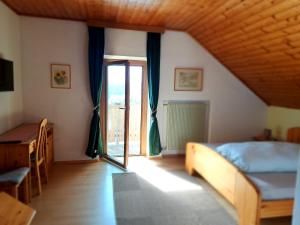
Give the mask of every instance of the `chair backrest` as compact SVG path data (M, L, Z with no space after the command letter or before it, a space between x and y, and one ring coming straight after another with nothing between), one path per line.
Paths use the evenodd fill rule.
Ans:
M39 126L37 142L36 147L36 160L45 159L45 156L47 148L47 127L46 129L47 123L47 119L43 119L40 123Z

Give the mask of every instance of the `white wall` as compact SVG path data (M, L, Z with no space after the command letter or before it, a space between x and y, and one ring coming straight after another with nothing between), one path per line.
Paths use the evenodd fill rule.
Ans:
M22 122L23 105L22 98L22 88L21 65L21 59L20 36L20 19L18 15L17 15L2 2L0 0L0 13L1 17L0 22L0 58L2 58L13 61L14 65L14 92L0 92L0 134L16 126Z
M22 17L22 54L24 81L24 119L28 122L39 121L41 118L46 117L55 124L54 130L55 160L75 160L86 159L85 155L92 107L90 96L89 87L87 53L87 46L88 42L87 35L87 26L83 23L58 20L24 17ZM62 63L71 65L71 89L54 89L50 87L50 63Z
M86 159L84 154L87 142L88 132L92 106L89 93L87 57L87 26L83 23L49 19L22 17L22 39L24 86L24 109L26 121L36 121L43 117L47 117L51 121L55 123L55 160L69 160ZM253 135L260 133L265 126L267 106L250 91L188 35L184 33L166 31L162 37L161 62L161 81L158 117L161 130L164 123L162 108L163 100L209 100L211 104L209 127L210 125L209 141L216 142L250 139ZM146 56L146 32L106 29L106 46L105 53L109 54L133 56ZM174 67L204 67L204 90L200 92L173 92ZM72 90L50 89L50 63L70 63L72 67Z
M158 114L159 125L162 127L164 118L163 111L163 101L170 100L207 100L210 102L209 137L209 142L220 142L249 140L255 135L261 133L266 124L266 118L267 106L221 64L189 35L182 32L167 32L162 35L161 62L161 71L160 90ZM204 68L204 89L200 92L190 92L174 91L174 67L179 67Z
M298 165L297 179L296 190L295 188L296 192L295 203L294 205L293 218L292 224L295 225L299 225L300 223L300 158L299 156Z
M115 29L106 29L105 32L105 54L110 55L130 56L145 57L146 55L146 32L136 31L125 30Z

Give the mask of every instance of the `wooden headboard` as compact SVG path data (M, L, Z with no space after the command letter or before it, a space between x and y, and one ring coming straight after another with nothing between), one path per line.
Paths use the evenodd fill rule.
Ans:
M290 142L296 143L300 143L300 127L294 127L296 128L292 128L288 129L287 136L287 141Z

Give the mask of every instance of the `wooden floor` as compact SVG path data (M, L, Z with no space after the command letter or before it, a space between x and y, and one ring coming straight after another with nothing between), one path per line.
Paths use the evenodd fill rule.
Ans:
M113 201L112 180L112 173L119 173L124 171L106 162L95 163L71 165L55 165L50 173L49 183L43 187L43 192L41 196L33 198L31 206L38 211L32 225L116 225L115 218ZM148 173L153 169L157 171L184 170L184 158L170 158L158 160L150 160L138 157L130 158L129 165L129 170L141 173ZM268 220L263 221L262 225L291 225L290 218L282 218L284 219ZM235 215L234 211L230 205L212 189L207 185L206 187L229 212Z

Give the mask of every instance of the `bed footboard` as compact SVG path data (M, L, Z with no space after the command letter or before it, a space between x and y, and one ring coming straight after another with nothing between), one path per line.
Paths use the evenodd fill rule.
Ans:
M238 215L239 225L260 225L260 206L261 202L259 190L256 187L246 176L233 165L215 151L204 145L196 143L188 143L186 150L186 164L185 164L187 172L191 175L195 172L197 172L221 194L236 208Z

